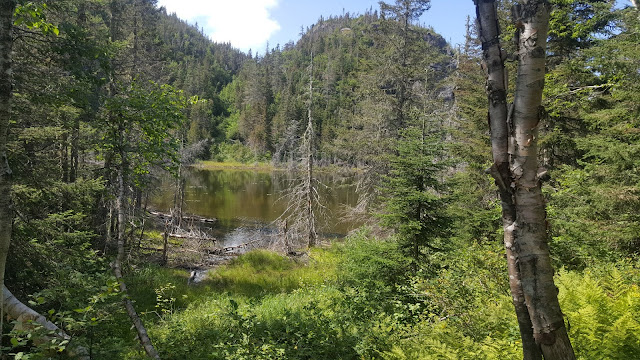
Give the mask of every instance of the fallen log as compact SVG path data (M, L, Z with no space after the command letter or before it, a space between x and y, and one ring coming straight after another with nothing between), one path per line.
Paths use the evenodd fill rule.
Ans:
M234 250L248 247L248 246L261 241L263 239L258 239L249 242L237 245L225 247L222 248L221 251L228 252L234 251Z
M189 234L185 234L169 233L168 236L170 237L182 239L195 239L200 240L215 241L216 239L207 235ZM162 236L166 235L164 234L166 233L161 233Z
M213 223L217 222L217 219L213 218L208 218L200 216L194 215L183 215L182 218L183 221L190 221L206 223ZM171 219L171 214L168 214L155 211L149 211L149 215L150 214L164 220L167 219Z
M4 306L4 312L11 318L16 319L15 330L25 330L29 328L33 328L35 323L40 326L51 334L38 339L34 339L34 343L44 342L48 342L54 339L67 342L71 341L71 337L44 316L29 307L20 301L4 286L3 289L2 299ZM88 352L84 347L76 346L68 346L66 352L72 358L87 360L89 359Z

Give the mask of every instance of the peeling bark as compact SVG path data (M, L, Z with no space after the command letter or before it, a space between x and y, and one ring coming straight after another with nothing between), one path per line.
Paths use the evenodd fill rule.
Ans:
M534 337L541 349L545 359L576 359L565 328L564 321L557 296L557 289L553 280L554 273L549 252L545 203L538 174L537 142L545 72L545 57L550 7L546 1L531 0L516 8L520 24L518 74L514 99L513 130L514 146L510 167L515 186L516 220L514 224L515 245L518 253L518 262L525 299L534 331Z
M509 283L522 337L524 359L563 359L571 360L575 358L565 327L557 296L557 289L553 281L553 271L547 242L548 238L545 206L538 169L537 149L538 125L540 120L542 93L544 86L546 44L550 7L546 0L525 0L514 6L513 11L519 32L518 41L518 71L514 101L511 108L507 110L504 71L504 57L501 52L495 0L475 0L487 73L487 89L489 101L489 116L494 164L488 171L495 179L499 189L503 210L502 214L509 273Z
M489 103L489 110L488 114L491 135L492 153L494 163L488 171L494 178L498 187L502 206L502 219L504 235L504 242L508 266L509 284L523 346L523 360L540 360L542 356L533 336L533 327L527 309L520 278L520 273L517 263L518 259L514 247L514 222L516 218L516 213L509 169L509 126L508 122L509 114L506 97L507 92L505 76L504 55L501 48L499 39L500 33L495 2L476 1L477 18L479 23L480 33L483 51L483 57L487 74L487 92Z

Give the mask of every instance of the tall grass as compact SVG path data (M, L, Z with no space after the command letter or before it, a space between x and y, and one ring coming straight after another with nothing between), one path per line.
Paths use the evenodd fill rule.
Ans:
M133 298L145 316L152 338L164 359L491 359L518 359L522 357L517 325L505 280L504 261L498 245L473 245L450 254L435 276L397 276L407 264L393 243L382 243L360 236L328 249L313 249L306 264L263 250L250 252L217 269L201 283L187 287L187 271L145 266L132 273L129 280ZM640 297L638 264L622 263L593 268L585 272L560 271L556 278L563 308L571 326L569 332L580 359L631 359L640 355ZM124 359L143 358L136 344L131 339L117 344L125 349L119 356Z

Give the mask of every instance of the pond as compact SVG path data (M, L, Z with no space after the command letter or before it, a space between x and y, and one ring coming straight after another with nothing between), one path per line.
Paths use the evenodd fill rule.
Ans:
M218 219L210 229L221 246L236 246L277 232L277 227L273 222L280 217L287 207L285 195L291 183L292 174L283 170L263 171L225 169L221 170L208 170L189 167L185 174L186 183L185 192L185 213ZM319 221L319 236L325 238L337 238L345 236L349 231L360 226L358 222L344 221L345 206L355 206L357 200L354 178L323 171L317 177L321 184L319 191L321 202L324 207L324 215ZM172 206L175 189L175 180L167 176L161 182L159 190L151 203L160 211L167 211Z

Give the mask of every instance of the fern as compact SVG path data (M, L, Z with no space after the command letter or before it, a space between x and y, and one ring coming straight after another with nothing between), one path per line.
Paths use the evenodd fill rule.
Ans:
M581 359L631 359L640 357L640 324L637 320L640 315L640 291L632 279L638 278L638 268L626 264L617 264L606 268L582 273L569 272L561 270L558 275L557 284L559 285L561 306L570 325L569 333L577 355Z

